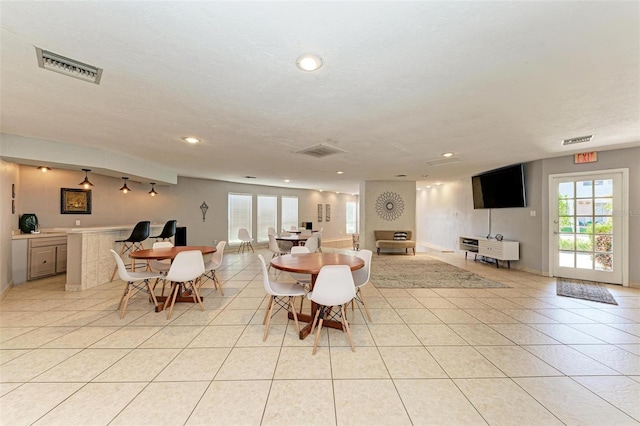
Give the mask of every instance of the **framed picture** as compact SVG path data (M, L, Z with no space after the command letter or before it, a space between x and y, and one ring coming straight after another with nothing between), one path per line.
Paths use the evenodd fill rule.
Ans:
M318 219L318 222L322 222L323 220L323 208L322 204L318 204L317 207L318 211L317 215Z
M330 215L331 217L330 210L330 204L326 204L325 211L326 218L326 222L329 222L330 220Z
M79 189L61 188L61 195L60 214L91 214L91 190Z
M12 214L15 214L15 200L12 200Z
M11 190L12 195L12 199L15 198L16 194L15 196L15 184L12 183Z

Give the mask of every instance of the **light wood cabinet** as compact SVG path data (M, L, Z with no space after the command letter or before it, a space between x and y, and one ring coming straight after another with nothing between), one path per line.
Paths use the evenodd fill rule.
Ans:
M473 252L476 256L480 256L496 260L496 267L499 267L498 259L499 260L507 261L510 268L510 260L519 260L519 241L509 241L505 240L501 241L479 237L468 237L464 236L459 238L459 245L460 249L465 251L465 259L467 255L467 252Z
M28 261L28 280L31 280L66 272L67 248L67 241L66 237L56 237L48 238L44 237L42 238L34 238L29 240Z

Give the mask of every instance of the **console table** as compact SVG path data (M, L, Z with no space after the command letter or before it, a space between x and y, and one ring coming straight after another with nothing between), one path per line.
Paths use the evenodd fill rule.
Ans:
M499 267L499 260L507 261L508 266L510 269L510 260L519 260L519 242L515 241L488 239L484 237L473 237L461 236L459 239L459 245L460 249L465 251L465 260L469 252L474 253L477 260L477 255L496 260L496 267Z

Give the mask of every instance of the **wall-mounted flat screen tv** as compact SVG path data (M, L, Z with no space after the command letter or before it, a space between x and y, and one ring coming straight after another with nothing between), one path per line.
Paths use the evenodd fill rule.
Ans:
M512 208L513 207L526 207L525 185L523 165L519 164L489 171L472 177L472 188L474 209Z

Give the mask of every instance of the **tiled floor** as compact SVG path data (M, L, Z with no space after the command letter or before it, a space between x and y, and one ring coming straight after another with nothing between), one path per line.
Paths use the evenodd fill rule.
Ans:
M298 340L294 325L281 313L274 317L267 342L262 341L265 298L256 254L227 253L221 271L225 296L212 292L210 282L204 291L206 311L187 303L178 306L169 322L163 313L153 313L145 296L135 297L122 321L115 309L124 283L118 281L85 292L64 293L64 275L16 286L0 304L0 423L4 425L84 425L309 424L370 425L432 424L551 425L558 424L617 425L640 424L640 290L612 286L610 290L620 305L616 306L556 296L553 279L467 261L459 254L433 254L439 258L512 287L492 289L376 289L372 284L364 287L374 321L368 324L357 307L350 319L357 352L353 353L342 331L323 330L317 355L311 356L312 339ZM278 279L290 279L283 273Z

